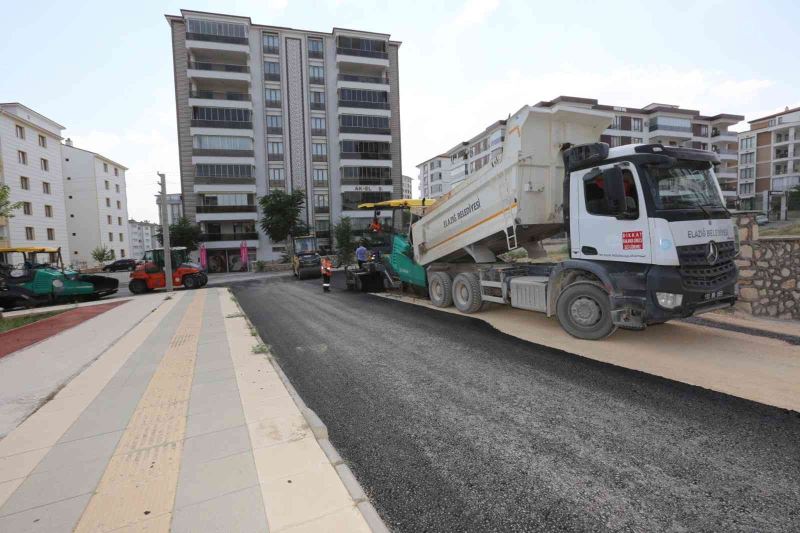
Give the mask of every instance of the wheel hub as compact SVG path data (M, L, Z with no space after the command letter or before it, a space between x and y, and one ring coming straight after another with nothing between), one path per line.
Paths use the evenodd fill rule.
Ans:
M597 323L601 317L601 310L599 305L594 299L583 296L575 299L570 306L570 314L573 321L579 326L588 327Z

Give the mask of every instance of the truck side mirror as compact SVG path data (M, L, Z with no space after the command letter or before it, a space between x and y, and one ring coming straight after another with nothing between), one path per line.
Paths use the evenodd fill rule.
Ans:
M607 207L609 213L615 215L623 215L627 209L625 195L625 191L622 171L616 166L603 171L604 191L604 197Z

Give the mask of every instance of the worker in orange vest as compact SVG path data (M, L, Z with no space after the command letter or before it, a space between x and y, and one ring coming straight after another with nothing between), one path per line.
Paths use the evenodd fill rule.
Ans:
M331 261L328 256L323 256L321 260L321 264L322 284L324 292L329 292L330 286L330 282L332 271L333 266Z

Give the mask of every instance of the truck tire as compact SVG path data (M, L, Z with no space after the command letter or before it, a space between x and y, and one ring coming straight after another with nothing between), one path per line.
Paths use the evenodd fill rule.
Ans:
M452 280L449 274L445 272L435 272L430 275L428 282L428 291L430 300L436 307L445 308L453 305L452 286Z
M145 281L140 279L134 279L129 282L129 291L133 294L141 294L146 293L148 289L147 285Z
M556 306L557 317L563 329L573 337L586 340L597 340L605 338L616 330L611 317L611 308L608 293L595 283L587 282L580 282L567 286L559 295Z
M452 283L452 299L457 309L463 313L470 314L478 311L481 307L482 303L482 299L480 283L478 276L473 273L461 273L456 276Z
M182 283L185 288L190 290L199 288L200 284L200 280L193 274L187 274L182 278Z

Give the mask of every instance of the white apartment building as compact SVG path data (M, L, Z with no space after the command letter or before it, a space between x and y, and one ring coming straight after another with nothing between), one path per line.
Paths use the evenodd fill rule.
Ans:
M96 262L92 257L92 251L99 246L105 246L113 252L115 258L125 258L130 256L128 218L125 172L127 168L116 162L97 153L75 147L70 139L67 139L61 148L68 235L71 254L71 263L80 267L94 266Z
M0 103L0 181L10 187L10 198L12 202L22 201L24 206L8 219L0 219L0 246L35 246L60 247L65 262L70 263L70 251L65 212L65 200L62 173L60 143L63 126L19 103Z
M152 223L148 221L137 221L131 218L128 222L129 231L130 257L137 259L143 259L145 251L154 249L161 246L156 236L160 228L159 224Z
M412 198L413 193L412 186L413 181L411 177L403 174L402 179L402 198Z
M788 199L788 192L800 185L800 108L791 109L787 108L782 112L749 121L750 129L739 134L739 173L738 186L742 209L758 210L771 213L771 217L783 220L787 219Z
M418 165L417 164L419 184L418 186L421 198L437 198L450 189L450 159L447 154L441 154Z
M166 193L167 213L167 224L169 225L173 224L178 220L183 217L183 205L181 193ZM161 199L160 195L156 195L156 204L159 209L159 218L161 211Z
M620 107L601 104L595 99L564 96L560 96L552 100L537 103L534 107L551 107L558 104L579 108L602 110L614 113L612 121L599 139L613 147L628 144L655 143L716 151L721 161L716 173L729 207L735 207L738 202L737 192L738 170L738 134L727 129L745 119L742 115L724 114L705 116L696 110L685 109L675 105L654 103L641 108ZM449 179L442 179L441 191L430 181L430 196L435 197L445 193L476 170L489 163L501 152L505 131L505 120L496 122L471 139L458 144L446 152L450 162ZM430 160L419 165L422 192L425 166Z
M398 52L400 44L386 34L337 28L328 33L254 24L249 18L183 10L179 16L166 16L171 28L178 128L182 199L185 216L200 224L209 256L217 256L214 265L238 265L240 242L246 241L251 259L278 260L285 251L285 243L273 243L259 230L256 198L277 190L305 190L306 199L301 218L317 236L322 246L331 246L330 229L342 215L351 216L355 230L366 230L374 213L357 209L358 203L384 200L402 195L400 147Z

